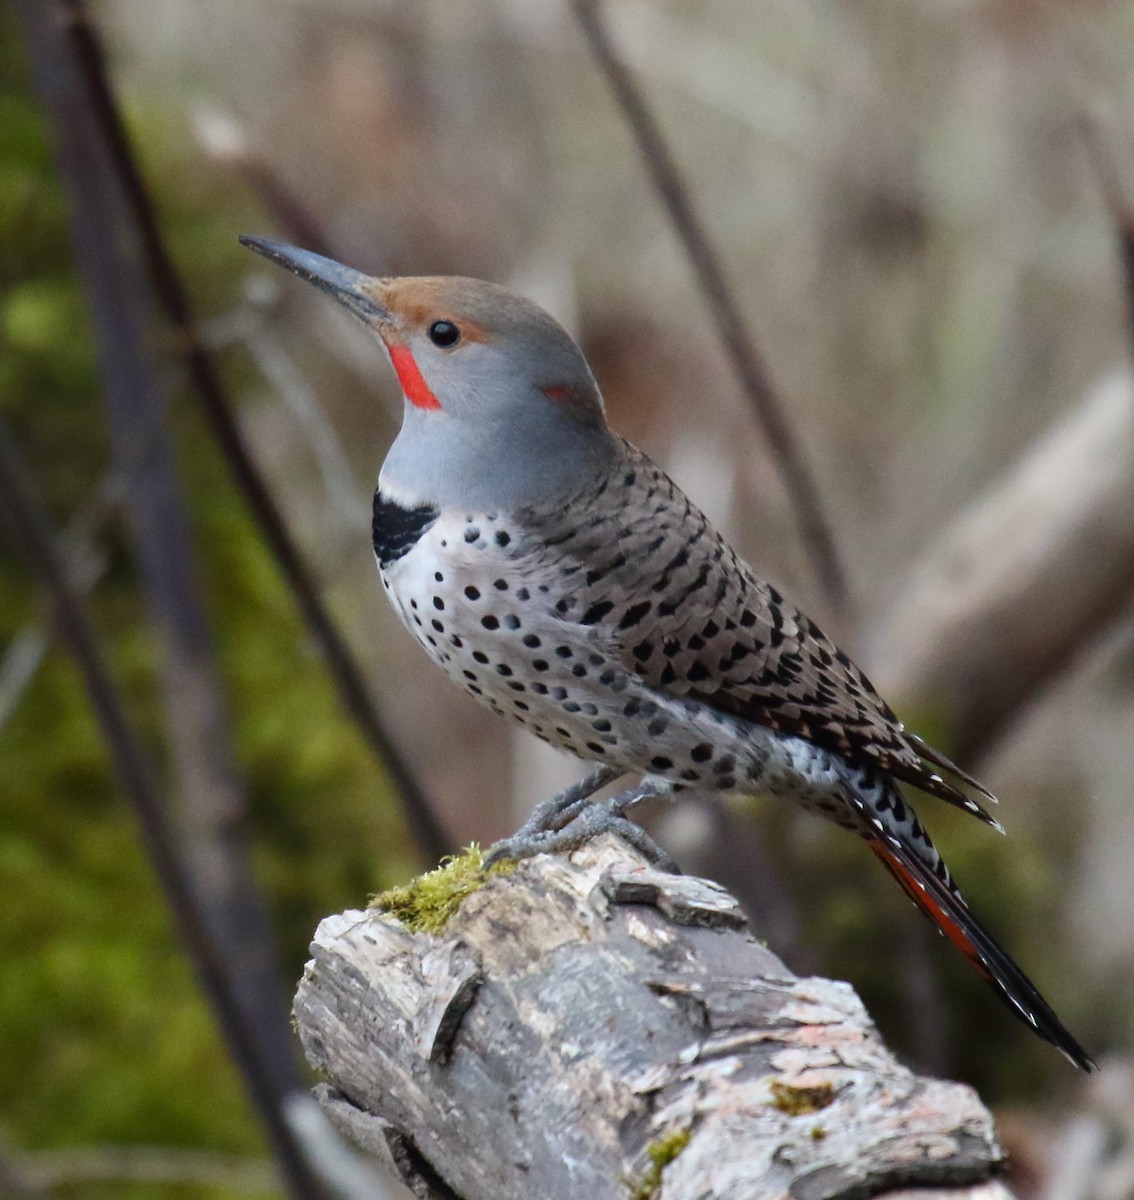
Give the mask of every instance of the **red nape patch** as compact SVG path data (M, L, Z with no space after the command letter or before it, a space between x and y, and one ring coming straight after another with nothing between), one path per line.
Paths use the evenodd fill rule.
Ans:
M405 396L418 408L425 409L440 410L441 406L436 397L425 381L409 349L401 345L394 344L387 347L390 358Z
M554 401L562 401L568 399L571 394L571 390L569 386L565 385L551 385L542 388L543 393Z

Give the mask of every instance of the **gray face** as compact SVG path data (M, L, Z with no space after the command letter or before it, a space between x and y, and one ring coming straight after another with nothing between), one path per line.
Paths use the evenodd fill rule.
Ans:
M477 511L506 511L530 504L544 504L608 467L615 450L604 420L600 394L583 356L568 335L537 307L487 284L452 289L456 295L439 309L461 334L452 347L437 347L429 337L430 320L423 329L403 326L400 339L440 407L423 408L406 398L402 428L381 471L382 487L403 499ZM392 339L388 347L397 370L399 347Z
M496 285L463 277L372 278L318 255L265 239L241 238L251 248L325 290L373 330L385 345L406 397L402 428L382 468L381 487L401 502L480 512L549 503L608 467L617 453L603 416L601 395L580 350L557 322L536 305ZM446 337L437 337L437 322L447 323Z

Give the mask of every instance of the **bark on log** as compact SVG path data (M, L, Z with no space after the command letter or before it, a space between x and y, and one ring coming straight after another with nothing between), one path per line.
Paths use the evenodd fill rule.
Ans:
M364 1148L393 1162L418 1195L436 1200L497 1200L584 1197L588 1200L761 1200L1011 1200L996 1177L1003 1161L989 1114L966 1086L915 1076L889 1054L849 984L795 977L753 936L733 897L710 881L659 873L617 838L604 837L567 858L537 856L471 894L440 934L412 933L389 915L352 911L322 921L297 995L294 1012L307 1058L325 1080L316 1093L333 1121Z

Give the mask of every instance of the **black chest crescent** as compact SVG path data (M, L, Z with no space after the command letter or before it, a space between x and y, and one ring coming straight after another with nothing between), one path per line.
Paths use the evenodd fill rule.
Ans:
M376 491L373 502L372 529L373 545L380 567L384 569L407 553L438 519L439 510L429 505L407 508Z

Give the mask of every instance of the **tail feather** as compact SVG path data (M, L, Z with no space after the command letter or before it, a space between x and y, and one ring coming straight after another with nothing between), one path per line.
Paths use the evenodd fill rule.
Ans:
M1034 985L1012 958L978 922L953 884L938 855L933 862L923 849L911 847L899 834L888 831L881 835L873 825L866 839L871 849L923 914L964 954L1006 1005L1041 1037L1057 1048L1076 1066L1090 1072L1097 1065L1062 1023Z

